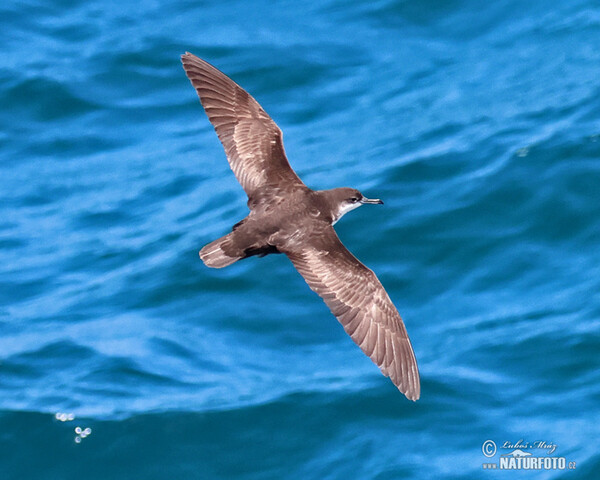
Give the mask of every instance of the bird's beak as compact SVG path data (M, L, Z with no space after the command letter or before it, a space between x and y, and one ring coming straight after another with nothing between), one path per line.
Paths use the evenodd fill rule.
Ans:
M385 203L381 200L379 199L370 199L363 197L360 202L363 204L381 204Z

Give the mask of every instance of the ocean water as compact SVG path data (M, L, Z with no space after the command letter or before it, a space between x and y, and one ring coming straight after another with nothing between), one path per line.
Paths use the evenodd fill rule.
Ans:
M398 1L245 2L28 0L0 5L0 478L5 479L203 479L598 478L600 425L600 9L594 0L520 1ZM179 55L188 50L206 59L244 86L281 126L291 164L307 184L316 189L353 186L386 204L352 212L335 226L347 247L377 273L405 320L421 370L422 395L418 403L408 402L360 351L283 255L249 259L222 270L204 268L196 253L204 244L226 233L246 213L245 196L228 167L220 145L180 65ZM500 472L483 466L516 449L538 456L566 458L566 470ZM556 450L531 448L544 441Z

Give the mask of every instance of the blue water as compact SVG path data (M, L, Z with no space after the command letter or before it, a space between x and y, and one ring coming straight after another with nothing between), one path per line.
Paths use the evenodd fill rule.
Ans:
M2 479L193 479L599 478L600 415L600 9L594 0L479 2L475 1L243 2L31 0L0 5L0 470ZM422 398L416 403L406 400L351 341L283 255L249 259L222 270L207 269L196 252L246 215L245 196L228 167L220 145L180 65L179 55L187 50L211 61L251 92L281 126L291 164L309 186L319 189L350 185L385 201L385 206L359 209L335 225L345 244L378 275L405 320L421 370ZM490 471L482 463L498 463L504 442L555 443L553 455L533 449L534 455L562 457L576 465L571 471ZM499 451L488 460L481 451L486 439L496 442Z

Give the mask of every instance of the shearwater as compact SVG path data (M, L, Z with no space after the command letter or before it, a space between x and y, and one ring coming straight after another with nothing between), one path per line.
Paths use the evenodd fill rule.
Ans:
M231 232L203 247L199 254L205 265L214 268L222 268L247 257L275 253L285 253L312 290L320 296L354 341L408 399L417 400L420 395L420 380L415 356L402 319L376 275L349 252L337 236L333 226L344 214L364 204L383 204L380 199L368 199L353 187L314 191L305 185L290 166L284 150L281 130L253 97L223 73L202 59L188 52L182 56L183 67L198 95L201 103L225 150L230 167L247 195L250 212L246 218L234 225Z

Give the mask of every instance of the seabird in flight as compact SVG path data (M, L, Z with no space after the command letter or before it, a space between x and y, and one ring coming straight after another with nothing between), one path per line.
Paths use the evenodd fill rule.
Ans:
M337 236L333 226L344 214L362 205L384 203L378 199L368 199L354 188L337 188L329 190L312 190L301 181L288 162L284 149L281 130L252 96L212 65L190 53L186 53L182 58L183 67L198 95L201 103L223 146L231 168L248 197L249 216L233 226L232 232L204 246L198 254L207 267L222 268L247 257L275 253L285 253L312 290L320 296L354 341L408 399L417 400L420 395L420 380L415 356L402 319L376 275L349 252Z

